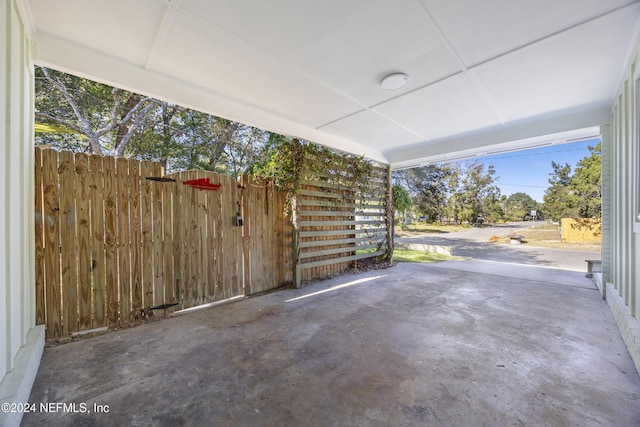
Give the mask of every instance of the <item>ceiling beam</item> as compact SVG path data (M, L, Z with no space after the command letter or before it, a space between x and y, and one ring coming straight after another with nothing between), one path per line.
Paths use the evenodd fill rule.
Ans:
M514 151L548 145L573 142L599 136L599 126L606 124L610 121L610 110L606 107L601 107L578 113L560 114L505 128L498 128L457 138L448 139L429 144L418 145L396 150L388 150L383 153L394 168L398 169L420 166L424 164L444 162L479 156L489 155L497 152Z

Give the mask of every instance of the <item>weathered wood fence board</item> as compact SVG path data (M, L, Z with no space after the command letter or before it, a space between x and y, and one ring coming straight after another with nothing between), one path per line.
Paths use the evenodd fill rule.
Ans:
M46 325L48 338L55 338L104 327L119 328L140 323L150 307L178 303L172 310L186 308L235 296L261 292L281 286L292 280L289 222L284 216L284 195L268 187L268 182L246 176L243 181L252 182L249 190L241 188L241 183L230 177L203 171L188 171L165 176L176 181L159 181L146 179L164 176L160 164L119 158L94 156L36 148L35 166L36 252L36 320ZM201 190L184 185L184 180L206 178L222 186L216 191ZM239 209L245 217L251 211L256 218L247 219L248 228L235 225ZM267 203L271 204L268 214L263 211Z
M239 180L207 171L185 171L165 176L159 163L98 156L35 148L36 315L38 323L45 324L49 339L100 328L121 328L141 323L152 307L176 303L169 311L187 308L236 296L260 293L291 283L340 273L361 259L384 254L389 240L389 222L385 215L388 204L388 170L380 168L376 172L376 191L363 197L333 178L350 172L338 168L314 179L307 179L297 198L299 227L295 230L286 214L286 194L267 179L245 175ZM215 191L190 187L184 182L203 178L221 186Z
M242 209L244 225L243 229L246 255L245 259L249 264L245 267L249 274L247 281L251 293L260 293L271 289L270 278L275 277L278 283L291 283L293 279L291 259L291 225L289 220L284 216L286 196L280 189L276 188L270 180L262 178L245 175L242 178L242 190L245 196ZM273 246L272 242L281 242Z

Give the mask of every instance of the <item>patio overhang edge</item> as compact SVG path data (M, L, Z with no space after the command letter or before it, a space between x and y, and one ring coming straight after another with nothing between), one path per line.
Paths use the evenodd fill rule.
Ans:
M577 113L567 114L560 114L515 126L507 127L445 140L429 144L409 147L405 149L384 153L394 169L410 168L426 164L454 161L506 152L574 142L599 137L600 133L599 127L610 122L610 107L600 107Z

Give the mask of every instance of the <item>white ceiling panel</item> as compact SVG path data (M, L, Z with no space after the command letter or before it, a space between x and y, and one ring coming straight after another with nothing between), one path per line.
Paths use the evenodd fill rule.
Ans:
M415 130L425 137L427 141L431 141L462 134L479 129L487 128L501 124L500 119L492 112L491 107L465 74L461 73L453 77L375 107L375 110L408 128Z
M429 12L438 23L445 36L462 59L466 66L470 67L530 44L626 5L634 3L634 0L545 0L525 1L503 0L460 1L421 0Z
M341 116L351 114L359 110L361 106L338 94L330 88L321 85L274 57L219 28L209 24L199 16L185 11L177 11L171 15L158 39L156 47L148 65L151 69L186 80L194 84L250 104L256 104L263 108L314 127L319 126L334 119L336 114ZM256 62L260 64L259 68L255 66Z
M362 144L380 151L387 147L392 140L394 145L403 146L417 143L425 140L424 137L402 127L372 111L366 110L325 126L321 130L330 134L349 139L358 138Z
M627 42L628 34L625 29L632 25L637 19L639 7L635 7L609 15L520 50L514 53L484 64L471 71L486 89L500 112L507 121L517 121L554 112L601 106L610 103L618 84L617 79L611 77L621 72L616 64L623 63L628 52Z
M152 46L156 31L166 8L165 2L156 0L112 0L108 1L94 0L77 1L71 0L30 0L31 19L37 24L36 31L47 32L124 60L135 62L144 62Z
M459 65L443 43L420 3L414 0L384 0L356 1L328 0L317 2L308 1L292 2L287 0L265 1L260 0L245 2L241 9L235 0L210 1L202 0L183 0L181 5L198 14L211 17L217 26L221 27L298 69L322 83L366 106L370 106L459 72ZM403 71L411 76L410 85L397 92L391 93L381 89L379 83L384 76L393 71Z

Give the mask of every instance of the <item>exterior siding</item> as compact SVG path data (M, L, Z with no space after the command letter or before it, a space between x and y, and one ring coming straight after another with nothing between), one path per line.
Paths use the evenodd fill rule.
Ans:
M612 242L611 210L612 202L612 195L610 191L602 191L602 257L603 265L602 276L603 282L611 282ZM602 188L611 189L612 176L611 165L611 125L606 125L601 128L602 140ZM605 294L602 296L606 298ZM602 289L606 289L604 286Z
M33 69L30 61L29 40L18 9L13 0L0 0L0 45L2 49L0 57L0 198L0 307L0 403L27 401L44 345L44 328L35 326L35 293L34 288L35 238L32 224L34 219L33 136ZM0 425L18 425L22 415L0 413Z
M640 221L637 217L638 200L640 189L638 141L638 83L640 76L636 64L640 64L640 40L625 72L615 104L612 109L611 125L602 127L603 145L603 280L606 284L606 298L637 368L640 372L640 268Z

